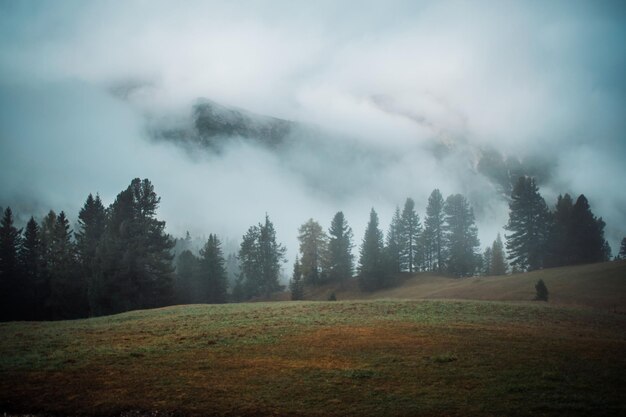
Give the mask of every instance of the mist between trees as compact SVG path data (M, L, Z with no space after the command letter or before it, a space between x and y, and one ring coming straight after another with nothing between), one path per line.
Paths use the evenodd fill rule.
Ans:
M10 207L5 209L0 224L0 320L56 320L113 314L125 311L189 303L220 303L265 299L286 289L280 282L282 266L286 261L286 249L276 238L276 231L268 213L263 221L250 227L242 238L238 253L225 256L220 239L211 233L198 252L193 252L190 235L176 240L165 232L165 223L155 216L160 201L150 180L136 178L106 209L98 195L89 195L79 213L76 231L72 231L65 213L51 211L38 222L32 217L22 229L16 227ZM610 247L604 238L604 221L594 215L584 194L575 200L568 194L559 196L554 209L550 210L532 177L520 177L511 194L505 240L498 234L492 244L481 254L473 210L464 195L454 194L444 199L438 189L432 190L422 220L411 198L407 198L402 208L397 207L385 235L373 207L355 261L352 229L342 211L335 213L327 233L318 221L309 218L298 230L299 249L289 286L292 299L304 299L305 288L334 283L342 286L356 275L361 291L371 291L396 285L404 274L426 271L460 278L477 275L501 275L559 266L606 261L611 259ZM626 237L616 258L626 259Z

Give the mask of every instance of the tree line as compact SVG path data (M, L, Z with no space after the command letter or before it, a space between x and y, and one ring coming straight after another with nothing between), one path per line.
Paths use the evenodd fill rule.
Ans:
M134 179L106 209L98 196L89 195L79 213L76 231L72 231L65 213L51 211L38 223L32 216L23 229L16 229L11 208L4 210L0 225L0 320L64 319L112 314L130 310L188 303L218 303L262 298L285 288L280 283L282 263L286 262L286 248L276 240L276 231L268 215L244 234L237 254L225 258L219 238L211 233L197 254L187 248L174 257L175 239L165 233L165 222L156 218L159 200L149 179ZM402 209L396 208L386 234L381 230L377 212L373 208L355 262L352 230L341 210L335 214L327 231L315 220L310 219L298 229L299 248L289 286L293 299L303 299L305 287L336 283L342 286L357 273L359 286L366 292L394 285L400 272L430 271L460 277L479 274L496 275L556 266L604 261L610 259L610 248L604 237L605 222L593 214L583 194L574 201L568 194L559 197L553 211L549 210L533 178L521 177L512 192L504 245L500 234L481 255L473 211L466 197L457 193L444 199L437 188L430 194L422 223L412 198L407 198ZM238 277L229 289L226 264L236 264ZM626 259L626 237L622 242L618 258Z

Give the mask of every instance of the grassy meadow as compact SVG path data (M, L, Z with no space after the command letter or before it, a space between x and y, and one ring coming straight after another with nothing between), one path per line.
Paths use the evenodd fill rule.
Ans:
M412 300L401 299L341 300L334 302L317 301L178 306L75 321L0 323L0 413L73 416L154 415L208 416L212 415L369 416L600 416L626 415L626 316L617 310L526 301ZM409 281L404 294L412 288Z

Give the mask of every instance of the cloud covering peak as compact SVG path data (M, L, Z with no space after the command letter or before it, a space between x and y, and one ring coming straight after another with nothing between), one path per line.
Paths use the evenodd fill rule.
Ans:
M332 2L253 1L249 2L98 1L0 2L0 132L3 178L0 182L0 205L35 195L41 205L78 206L88 192L100 191L109 201L135 176L151 178L163 198L163 213L175 234L192 227L238 237L268 210L287 240L293 241L297 226L313 215L326 223L337 210L344 209L355 230L364 227L370 205L378 206L384 224L395 206L411 195L422 208L432 188L439 187L444 193L463 192L484 203L479 224L486 245L506 221L506 203L477 168L482 154L489 150L525 161L540 161L548 175L541 188L550 205L558 193L586 194L595 212L605 217L612 246L626 233L626 195L620 181L625 177L626 133L626 9L621 2L436 2L432 1ZM189 156L171 144L151 142L146 131L146 114L186 118L198 97L319 128L321 143L307 142L280 155L239 141L220 155ZM216 193L218 198L203 197L201 191ZM338 159L324 153L335 151L343 155ZM247 202L255 198L254 211Z

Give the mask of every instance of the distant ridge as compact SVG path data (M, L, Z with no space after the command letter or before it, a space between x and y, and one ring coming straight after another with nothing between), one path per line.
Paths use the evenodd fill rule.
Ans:
M263 115L256 114L240 108L225 106L209 99L200 99L191 107L191 114L188 119L184 120L173 121L166 118L157 122L150 130L153 137L157 139L164 139L182 145L195 145L218 152L229 141L238 138L272 148L276 148L283 144L297 123L291 121Z

